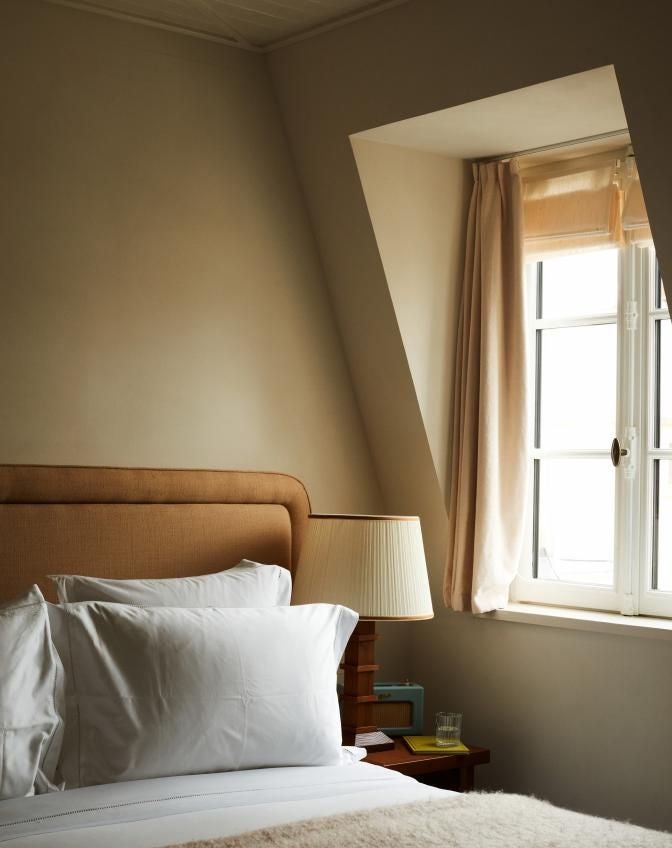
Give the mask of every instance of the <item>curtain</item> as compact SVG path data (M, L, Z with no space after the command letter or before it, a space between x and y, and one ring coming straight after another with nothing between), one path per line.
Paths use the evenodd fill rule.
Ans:
M470 205L462 303L460 312L456 358L455 399L449 525L449 545L444 581L445 605L455 610L488 611L507 604L509 586L516 574L522 549L527 491L529 428L527 422L526 308L524 295L522 193L517 163L474 164L474 186Z

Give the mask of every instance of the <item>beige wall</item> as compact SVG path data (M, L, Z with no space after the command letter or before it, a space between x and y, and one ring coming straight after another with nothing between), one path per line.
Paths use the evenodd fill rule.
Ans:
M304 479L317 509L354 512L380 509L379 489L326 292L314 242L262 56L30 0L4 0L0 5L0 186L0 462L256 468L286 470Z
M356 139L352 141L358 170L407 358L438 479L447 501L449 495L450 459L449 451L452 427L455 340L463 269L468 207L472 184L471 166L461 160L387 144Z
M669 641L485 620L443 610L435 620L418 629L413 674L427 685L427 714L446 707L463 711L465 737L491 748L492 764L477 770L477 785L536 795L565 807L670 830L670 803L672 734L669 727L672 704L671 646Z
M469 739L493 745L493 766L481 775L486 784L535 793L585 810L672 829L668 787L672 784L672 727L665 717L672 709L669 674L672 646L667 643L479 620L439 609L447 517L414 382L349 140L352 133L599 66L615 64L641 172L656 243L666 277L672 281L672 166L666 143L672 129L665 25L660 4L646 0L635 17L601 0L591 4L570 0L559 16L555 7L526 0L503 4L488 1L457 6L436 0L414 1L271 54L269 64L325 266L326 274L388 509L421 514L438 617L432 622L412 625L414 674L428 689L429 709L464 707ZM624 744L620 716L635 726L635 744Z

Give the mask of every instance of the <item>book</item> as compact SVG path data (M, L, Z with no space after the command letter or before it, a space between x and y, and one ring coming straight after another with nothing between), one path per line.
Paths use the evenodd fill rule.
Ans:
M372 751L390 750L395 748L394 740L379 730L374 732L357 734L355 740L355 746L365 748Z
M412 753L458 754L464 754L469 753L469 748L461 742L454 746L449 747L445 746L437 746L435 736L402 736L404 742Z

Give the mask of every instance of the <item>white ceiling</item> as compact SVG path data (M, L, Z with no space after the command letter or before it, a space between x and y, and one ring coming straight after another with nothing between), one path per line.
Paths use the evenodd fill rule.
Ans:
M340 25L360 16L372 14L394 5L398 5L407 0L308 0L47 0L62 5L133 20L139 23L174 29L194 35L221 41L252 49L266 50L292 39L311 34L315 31Z
M398 122L359 133L352 137L467 159L486 158L608 133L627 128L627 123L613 66L607 66Z

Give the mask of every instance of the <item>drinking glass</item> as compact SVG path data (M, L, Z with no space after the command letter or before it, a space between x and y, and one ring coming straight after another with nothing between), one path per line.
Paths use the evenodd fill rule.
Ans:
M461 740L462 714L451 712L438 712L436 715L436 746L449 748L459 745Z

